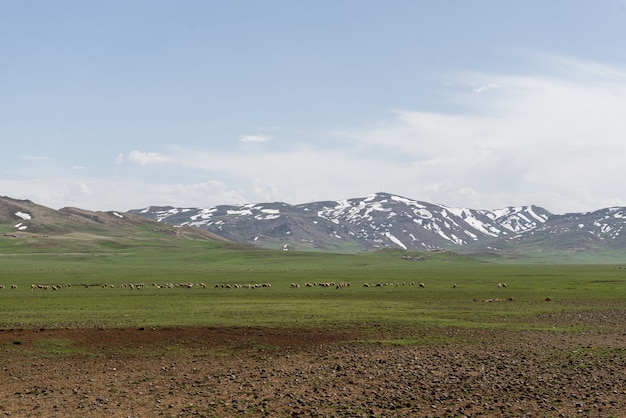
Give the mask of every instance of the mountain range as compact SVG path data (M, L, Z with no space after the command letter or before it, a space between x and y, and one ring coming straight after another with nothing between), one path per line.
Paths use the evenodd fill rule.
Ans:
M501 257L515 259L530 257L566 259L576 257L610 262L623 259L626 254L626 237L622 232L626 222L626 207L606 208L591 212L557 215L537 206L513 206L495 210L456 208L411 199L388 193L377 193L365 197L292 205L281 202L234 205L223 205L207 208L179 208L168 206L153 206L128 211L161 223L202 228L234 242L284 250L310 250L352 253L389 248L399 248L411 251L450 250L486 257Z
M47 251L68 247L87 250L90 245L145 245L146 241L167 243L170 239L192 239L241 244L274 249L323 251L341 253L367 252L390 248L417 251L449 250L485 259L550 262L623 263L626 258L626 207L614 207L588 212L557 215L537 206L513 206L495 210L456 208L411 199L387 193L377 193L366 197L292 205L280 202L217 206L206 208L177 208L169 206L151 206L126 212L96 212L75 208L52 209L29 201L0 196L0 230L5 238L25 238L14 241L22 246L36 246Z

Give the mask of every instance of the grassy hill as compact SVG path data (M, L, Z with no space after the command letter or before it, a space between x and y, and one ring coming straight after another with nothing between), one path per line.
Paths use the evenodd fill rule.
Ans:
M225 239L207 231L195 228L180 228L162 224L132 214L113 212L95 212L74 208L66 208L56 210L39 205L27 200L18 200L0 196L0 253L101 252L124 251L132 248L180 246L189 245L185 241L199 241L210 245L229 243Z

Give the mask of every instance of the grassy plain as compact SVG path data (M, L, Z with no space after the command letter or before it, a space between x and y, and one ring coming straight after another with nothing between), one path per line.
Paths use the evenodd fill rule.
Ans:
M22 201L0 200L0 331L0 359L5 378L0 389L0 411L11 416L295 416L623 416L626 390L625 359L626 265L611 264L590 254L589 259L537 252L530 258L520 251L518 260L491 253L489 261L448 252L410 253L394 250L348 255L254 249L231 244L205 231L173 227L130 216L74 210L57 212ZM15 230L17 211L33 215L27 230ZM247 288L243 285L270 283L271 287ZM350 287L320 286L329 283L350 283Z
M70 245L46 244L20 246L0 244L0 295L0 328L129 327L149 327L181 325L303 327L374 327L388 331L390 339L411 337L407 330L429 327L443 327L524 330L584 330L575 322L554 321L553 313L572 315L593 311L608 311L626 308L626 265L542 265L490 263L448 252L412 253L413 259L404 259L405 252L390 250L367 254L344 255L309 252L287 252L245 248L228 244L198 240L145 241L140 245L118 240L94 242L86 238L74 237ZM305 285L330 282L351 284L344 288ZM31 289L31 285L65 285L58 290ZM249 289L233 285L264 284L272 286ZM141 290L124 285L144 284ZM193 289L179 285L194 282ZM175 284L170 288L160 287L167 284Z

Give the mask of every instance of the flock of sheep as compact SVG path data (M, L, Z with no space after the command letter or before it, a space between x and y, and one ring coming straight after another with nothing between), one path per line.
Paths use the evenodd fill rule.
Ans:
M364 283L363 287L381 287L394 286L392 287L406 286L407 284L406 282L396 283L382 282L378 282L376 283ZM425 284L423 282L419 283L419 288L424 288ZM409 281L408 286L415 286L415 282L410 282Z
M207 284L203 283L184 282L178 283L153 283L148 286L144 283L133 283L111 284L106 283L88 284L82 284L86 288L94 287L109 288L126 288L134 290L140 290L150 286L154 288L162 289L183 288L207 288ZM254 283L250 284L226 283L216 283L213 288L220 289L248 289L269 288L273 285L269 283ZM334 288L338 289L351 287L349 282L304 282L303 287L315 287ZM416 286L415 282L378 282L374 283L364 283L362 287L383 287ZM31 284L30 291L41 290L62 290L60 289L71 287L71 284ZM290 288L297 288L301 287L300 283L292 282ZM508 284L500 282L497 287L502 288L506 288ZM416 285L422 288L427 287L423 281ZM18 288L17 284L12 284L9 288L14 289ZM4 285L0 284L0 290L7 287ZM457 284L453 282L452 287L456 288Z
M271 287L271 283L266 283L244 284L239 284L223 283L221 284L215 284L215 288L229 289L233 288L238 289L248 289L267 288Z
M351 286L350 285L350 283L346 282L341 282L337 284L334 283L336 282L307 282L303 284L306 287L323 287L330 288L334 287L338 289ZM292 282L290 286L293 288L299 288L300 284Z
M83 284L82 286L86 288L94 287L109 288L126 288L139 290L147 286L143 283L127 283L117 284L100 283L96 284ZM41 290L51 290L55 291L71 287L71 284L30 284L30 291ZM181 287L192 288L195 286L206 288L208 286L203 283L193 284L195 283L169 283L161 284L153 283L152 286L156 288L168 288ZM11 289L18 289L16 284L11 285ZM0 285L0 289L5 289L5 285Z
M218 283L213 286L217 289L248 289L269 288L273 285L269 283L240 284L235 283ZM127 283L117 284L100 283L96 284L82 284L86 288L94 287L109 288L125 288L135 290L140 290L149 287L144 283ZM207 284L203 283L183 282L181 283L165 283L161 284L153 283L151 287L161 289L184 288L207 288ZM350 287L350 282L305 282L304 287L319 287L340 289ZM43 290L51 290L55 291L71 287L71 284L31 284L30 291ZM403 282L399 283L381 282L375 283L364 283L362 287L382 287L391 286L395 287L402 286L415 286L416 282ZM512 297L505 299L487 299L481 301L483 302L514 301ZM507 288L507 283L501 282L497 284L497 288ZM290 285L291 288L301 288L300 284L293 282ZM16 290L19 286L13 283L9 288ZM426 287L424 282L421 282L417 285L421 288ZM0 284L0 290L5 289L6 285ZM545 300L549 303L552 299L548 296ZM453 283L452 287L456 288L457 284ZM479 300L475 299L472 301L476 302Z
M158 289L189 288L189 289L196 288L206 289L208 287L206 283L183 282L177 283L167 282L169 283L153 283L149 286L142 282L129 282L127 283L116 284L102 283L88 283L80 285L85 288L90 288L94 287L103 288L117 288L135 290L140 290L150 287ZM252 289L255 288L266 288L271 287L271 283L239 284L223 283L221 284L215 284L214 287L227 289L236 288ZM30 288L31 291L40 290L59 290L64 288L71 287L71 284L55 284L51 285L47 284L31 284ZM11 289L17 289L17 285L11 285ZM6 285L0 285L0 289L4 289Z

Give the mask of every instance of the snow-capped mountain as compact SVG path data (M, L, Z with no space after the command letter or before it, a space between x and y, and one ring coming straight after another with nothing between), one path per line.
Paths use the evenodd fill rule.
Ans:
M182 226L194 226L206 229L233 241L273 248L294 249L313 249L348 252L368 251L387 247L417 250L449 249L487 240L521 234L537 229L546 223L552 214L545 209L535 206L509 207L497 210L479 210L449 207L410 199L386 193L377 193L367 197L293 205L282 203L268 203L222 206L201 209L197 208L151 207L129 211L157 221Z
M515 257L515 254L543 253L552 254L558 253L565 254L601 253L609 260L611 256L615 256L622 261L621 255L626 249L626 207L612 207L591 212L579 213L570 213L563 215L551 215L546 222L522 233L510 234L497 240L486 241L472 245L472 251L476 253L500 252L505 254L509 257Z

